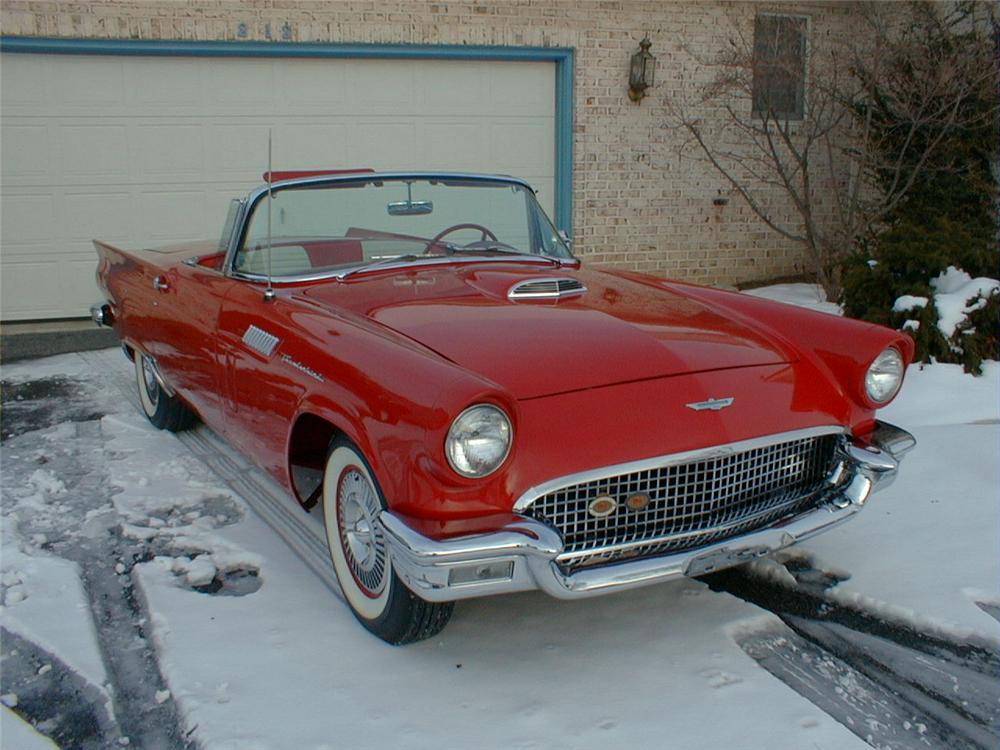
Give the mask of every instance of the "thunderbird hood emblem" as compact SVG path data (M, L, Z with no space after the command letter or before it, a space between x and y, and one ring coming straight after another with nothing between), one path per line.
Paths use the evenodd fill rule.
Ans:
M685 407L699 411L706 410L719 411L732 405L735 401L734 397L716 399L712 398L705 401L688 403Z

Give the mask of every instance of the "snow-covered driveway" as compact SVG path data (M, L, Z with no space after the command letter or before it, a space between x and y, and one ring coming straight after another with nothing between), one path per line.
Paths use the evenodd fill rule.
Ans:
M693 579L586 601L560 603L536 592L461 603L441 637L396 649L369 635L308 563L308 550L290 548L188 444L150 427L117 387L130 377L129 363L112 350L5 367L5 386L61 377L63 385L33 402L47 417L4 443L2 576L5 680L11 665L31 664L22 695L3 689L5 705L44 702L46 676L64 671L94 708L95 748L130 738L133 746L248 750L290 748L790 748L867 748L863 740L766 671L740 647L745 635L784 628L777 616ZM900 479L853 522L806 545L819 567L852 574L829 595L876 608L894 618L996 648L1000 624L987 612L1000 604L996 570L1000 514L997 507L1000 369L992 365L981 380L940 365L911 373L909 384L886 418L913 429L923 444L904 463ZM58 713L39 728L70 747L85 746ZM885 747L921 746L921 725L902 721L893 730L913 741ZM269 481L245 465L237 468L266 488ZM194 440L213 442L201 426ZM4 731L16 719L4 708Z

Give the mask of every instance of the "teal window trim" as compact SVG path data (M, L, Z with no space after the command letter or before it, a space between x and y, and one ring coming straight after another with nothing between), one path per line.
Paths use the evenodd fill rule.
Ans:
M477 60L551 62L555 63L555 225L572 236L573 131L574 95L574 52L572 48L520 47L460 45L419 45L212 41L105 39L3 36L0 40L0 52L47 54L219 57L251 57L393 59Z

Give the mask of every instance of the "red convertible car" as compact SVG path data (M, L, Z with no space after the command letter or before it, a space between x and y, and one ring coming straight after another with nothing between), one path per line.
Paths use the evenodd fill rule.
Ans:
M889 329L733 293L628 272L583 268L540 208L528 183L513 178L470 173L280 173L232 205L220 241L126 251L98 241L98 280L107 300L92 309L96 322L115 327L134 366L142 406L154 426L178 431L200 418L283 484L307 511L323 514L332 562L347 601L362 625L395 645L433 636L447 623L455 600L538 588L561 599L597 595L725 568L776 551L846 520L895 475L901 455L915 443L909 433L875 419L875 411L896 396L913 349L909 338Z

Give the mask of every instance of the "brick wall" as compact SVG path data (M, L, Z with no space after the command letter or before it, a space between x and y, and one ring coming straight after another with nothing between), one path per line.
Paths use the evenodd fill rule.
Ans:
M670 123L671 105L690 98L697 84L711 79L711 70L696 60L725 48L736 29L752 34L753 15L760 9L808 14L813 38L849 32L850 10L848 4L772 4L611 0L481 0L474 2L436 0L130 0L75 2L67 0L2 0L0 22L4 35L97 38L505 45L570 47L576 50L574 138L574 250L586 261L709 283L729 284L798 273L809 269L803 250L762 224L719 175L684 149L684 135ZM627 96L627 65L641 38L648 34L658 61L657 84L639 106ZM730 199L724 207L712 203L719 196Z

